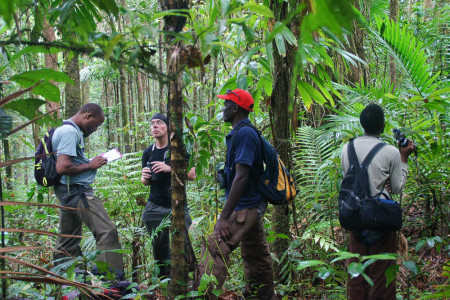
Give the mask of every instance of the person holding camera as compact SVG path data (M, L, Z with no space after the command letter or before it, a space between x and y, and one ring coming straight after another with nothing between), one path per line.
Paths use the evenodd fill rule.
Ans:
M246 125L250 125L249 113L253 111L254 100L250 93L241 89L227 90L226 95L218 95L219 98L225 99L223 110L223 121L231 123L233 129L226 137L227 151L225 167L225 182L222 183L225 188L226 202L217 221L213 232L207 239L207 243L200 266L200 274L213 274L219 283L215 286L210 282L208 299L216 299L213 290L222 288L228 273L228 268L231 252L240 246L244 266L245 278L247 282L246 287L245 297L255 296L260 299L277 299L274 289L272 262L261 216L260 207L264 200L262 196L257 189L257 180L263 172L263 162L261 140L256 130ZM235 139L231 150L232 139Z
M400 193L406 182L407 174L407 163L409 155L415 150L415 144L409 139L403 145L399 142L400 149L390 145L383 147L374 157L367 169L371 196L383 193L390 198L390 192L395 194ZM378 260L367 267L364 272L373 280L373 288L362 275L349 279L347 288L349 299L396 299L396 293L395 280L386 287L386 277L385 272L388 267L395 264L395 260ZM379 139L385 128L385 120L384 113L381 107L375 104L370 104L364 108L360 115L360 122L364 130L364 135L354 139L354 147L358 161L362 162L371 149L380 143ZM397 235L395 231L384 232L372 230L363 230L350 232L349 251L364 256L385 253L395 253L397 245ZM345 175L350 166L347 143L343 148L341 158L342 169ZM350 258L347 263L357 262L358 258Z
M171 205L171 170L169 152L169 147L168 120L164 115L157 113L151 118L151 132L155 142L143 152L142 161L141 182L146 186L150 186L150 192L146 206L143 213L142 219L149 234L156 230L163 220L167 218L172 212ZM169 228L164 228L155 235L152 243L154 259L158 262L160 269L159 276L170 277L170 260L171 256ZM193 180L196 178L195 167L192 167L187 176L187 180ZM192 222L186 206L185 215L186 228L188 228Z

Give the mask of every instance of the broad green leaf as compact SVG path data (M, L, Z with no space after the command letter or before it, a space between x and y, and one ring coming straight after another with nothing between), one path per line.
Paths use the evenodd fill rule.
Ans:
M357 257L360 257L360 254L356 253L346 252L347 251L343 251L341 252L340 252L332 254L330 255L338 255L338 257L332 260L331 263L345 259Z
M281 27L281 31L279 32L282 34L284 38L290 45L297 46L297 40L293 33L286 27L283 23L277 22L275 26Z
M108 60L111 56L113 52L114 47L120 42L123 40L124 36L122 34L118 34L116 35L110 39L105 49L105 60Z
M33 54L37 53L54 54L60 52L61 50L55 47L51 47L49 48L41 46L28 46L23 49L19 52L14 54L9 60L7 64L6 64L0 68L0 74L7 66L23 56L25 54Z
M394 254L381 254L365 256L361 259L365 260L367 259L384 260L396 260L398 256L399 255L392 253Z
M363 264L357 262L353 262L349 264L347 272L352 276L350 277L354 278L360 275L364 272L364 268L365 269Z
M103 10L108 14L112 14L116 17L118 17L119 11L119 9L116 3L116 1L112 0L96 0L98 1L94 1L94 2L99 8Z
M413 261L405 261L401 264L403 264L403 266L414 274L417 274L418 273L418 269L416 265Z
M298 263L297 270L300 271L306 268L311 267L317 266L320 265L324 265L326 264L322 261L318 260L309 260L307 261L301 261Z
M386 287L395 279L399 269L399 266L397 265L390 265L385 272L386 278Z
M226 48L230 50L231 50L231 51L234 55L238 55L238 51L231 45L227 43L221 42L212 42L211 45L214 46L221 46Z
M242 8L246 8L260 15L264 16L268 18L274 18L274 15L270 8L264 5L259 4L254 2L248 2L242 6L244 7Z
M279 33L275 35L275 41L279 55L283 57L286 55L286 50L284 40L284 38L282 34Z
M171 9L173 10L169 10L159 11L153 14L153 19L164 18L162 17L169 16L175 16L186 17L188 13L189 15L189 10L185 9Z
M303 102L306 108L309 109L312 104L312 100L310 95L304 85L305 82L300 80L299 80L297 84L298 89Z
M15 101L14 101L7 104L3 106L3 108L8 109L10 109L16 111L30 120L35 118L37 115L36 116L36 111L38 108L46 103L46 101L39 99L20 99Z
M242 76L237 80L236 85L237 83L237 88L245 90L249 89L248 88L248 80L247 76Z
M323 105L326 101L326 100L321 93L320 93L313 87L308 83L306 82L302 82L303 87L307 90L309 94L315 101L321 105Z
M222 12L222 16L226 16L229 8L230 2L230 0L220 0L220 7Z
M375 285L374 284L373 281L367 274L363 273L361 274L369 284L371 286Z
M248 44L251 44L254 40L255 38L254 31L249 27L244 24L242 24L242 28L243 30Z
M14 81L20 84L26 88L36 83L41 80L60 82L74 84L73 80L69 77L66 73L47 68L42 69L38 69L30 71L26 71L11 77L10 80Z
M334 269L332 268L324 268L326 269L321 269L318 274L318 277L322 279L323 280L327 279L328 277L334 273Z

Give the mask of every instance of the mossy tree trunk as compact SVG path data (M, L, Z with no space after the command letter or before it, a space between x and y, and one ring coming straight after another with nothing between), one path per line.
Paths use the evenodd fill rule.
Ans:
M185 159L186 155L186 150L182 140L183 130L183 106L182 83L182 70L184 67L182 61L181 49L184 47L180 41L171 45L173 40L172 36L167 36L165 42L168 49L166 59L167 73L169 77L168 94L168 114L170 121L170 130L173 135L170 139L171 166L172 210L171 241L171 265L170 298L173 299L177 296L186 294L189 268L188 263L189 259L185 246L189 238L184 219L184 213L186 205L186 172L187 164ZM180 32L186 23L186 17L182 16L165 16L164 31ZM186 0L160 0L161 10L188 9L189 2Z
M275 41L273 41L273 55L274 61L273 80L274 84L271 99L271 105L273 120L272 126L274 141L274 147L278 150L280 157L289 169L292 164L291 160L290 129L290 121L289 105L292 101L291 92L291 84L293 73L293 66L295 47L285 42L286 55L279 53ZM273 206L272 221L272 228L275 233L289 236L289 209L287 205L285 206ZM274 13L276 22L282 22L286 17L289 11L290 2L271 1L271 7ZM270 247L279 261L283 254L288 248L290 240L277 238ZM282 274L282 263L280 260L280 264L274 263L274 273L279 282L283 282Z
M68 119L75 115L81 107L81 96L79 68L79 54L75 52L71 53L67 52L65 57L66 71L67 75L74 81L74 85L66 84L65 89L65 109L64 118Z

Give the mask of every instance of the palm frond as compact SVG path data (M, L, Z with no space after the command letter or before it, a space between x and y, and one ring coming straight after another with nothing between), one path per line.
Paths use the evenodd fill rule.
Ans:
M427 62L427 57L425 53L423 43L415 38L414 34L405 26L401 29L399 24L388 18L376 18L377 23L380 34L373 32L373 33L378 39L389 51L397 61L404 71L405 75L409 78L414 88L414 92L422 97L426 97L434 91L437 87L436 78L440 77L438 72L432 75L432 68Z

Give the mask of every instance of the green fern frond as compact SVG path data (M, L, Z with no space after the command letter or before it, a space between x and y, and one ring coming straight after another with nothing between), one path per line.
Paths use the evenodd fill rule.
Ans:
M423 42L417 40L411 31L405 26L401 29L399 24L387 18L376 18L378 28L380 32L380 36L374 33L385 46L390 49L393 55L405 71L406 75L410 78L415 90L421 97L425 97L436 89L437 85L435 81L439 77L439 72L432 76L431 71L432 70L431 66L427 64L427 57L425 54Z

